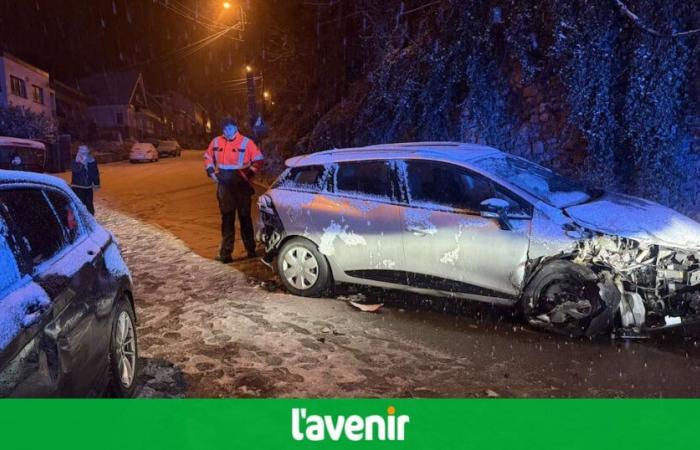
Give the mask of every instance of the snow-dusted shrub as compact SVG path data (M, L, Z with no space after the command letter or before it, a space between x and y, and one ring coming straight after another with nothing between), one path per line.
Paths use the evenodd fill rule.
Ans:
M54 120L44 114L38 114L33 112L26 108L17 106L11 106L7 107L0 107L0 136L7 136L31 139L37 139L50 142L54 141L56 134L56 126Z

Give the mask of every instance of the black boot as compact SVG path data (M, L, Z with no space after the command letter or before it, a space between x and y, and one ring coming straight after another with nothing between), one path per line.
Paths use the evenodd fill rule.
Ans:
M215 260L220 262L224 264L228 264L233 262L233 260L231 256L225 256L219 255L215 257Z

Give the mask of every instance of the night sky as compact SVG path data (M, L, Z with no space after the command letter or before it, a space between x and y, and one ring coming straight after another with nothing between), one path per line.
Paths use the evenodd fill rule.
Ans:
M173 88L209 104L215 96L228 101L243 99L242 89L227 81L243 78L246 62L260 60L254 28L242 33L231 30L196 51L191 45L216 33L240 20L240 6L245 6L250 21L255 10L248 1L231 1L231 9L223 9L223 1L201 0L5 0L0 3L0 48L50 72L54 78L65 82L96 71L109 70L139 70L144 73L147 89L155 93ZM244 46L239 38L247 41Z

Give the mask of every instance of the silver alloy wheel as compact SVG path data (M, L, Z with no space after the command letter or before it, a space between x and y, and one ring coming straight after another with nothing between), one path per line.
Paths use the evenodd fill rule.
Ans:
M115 340L117 353L119 377L123 386L130 387L134 380L136 357L136 345L134 328L130 315L125 311L121 311L118 319Z
M312 252L301 246L293 246L284 254L282 267L283 271L283 275L288 282L297 289L302 290L307 290L314 286L318 278L319 272L318 262Z

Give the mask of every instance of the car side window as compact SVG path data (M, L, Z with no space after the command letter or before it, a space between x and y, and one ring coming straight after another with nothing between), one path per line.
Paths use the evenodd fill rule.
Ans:
M358 194L371 197L378 197L384 199L390 200L394 198L391 177L391 167L388 161L358 161L339 163L335 177L334 183L335 191L339 193Z
M465 210L475 214L479 214L481 201L491 198L499 198L505 200L510 204L509 213L525 216L529 215L528 208L501 187L496 185L486 178L454 165L438 162L413 160L404 162L406 170L405 174L407 181L411 203L416 206L439 206L452 209Z
M10 226L12 233L18 238L30 260L33 267L49 259L58 253L65 244L63 229L46 197L40 189L20 188L0 191L0 202L3 206L7 217L11 221Z
M47 189L46 194L62 226L65 242L69 244L74 243L79 234L79 225L77 216L69 198L58 192Z
M324 166L316 165L312 166L307 166L290 168L285 176L278 184L279 187L283 187L292 188L312 190L317 191L324 190L324 177L326 170Z
M514 217L523 218L528 218L532 216L532 207L523 200L518 200L514 195L504 188L495 184L494 187L494 197L505 200L509 203L508 214Z
M416 160L406 162L406 173L411 203L418 205L433 205L456 209L478 212L480 203L485 200L494 196L494 190L492 184L487 180L479 176L474 175L459 167L448 164Z

